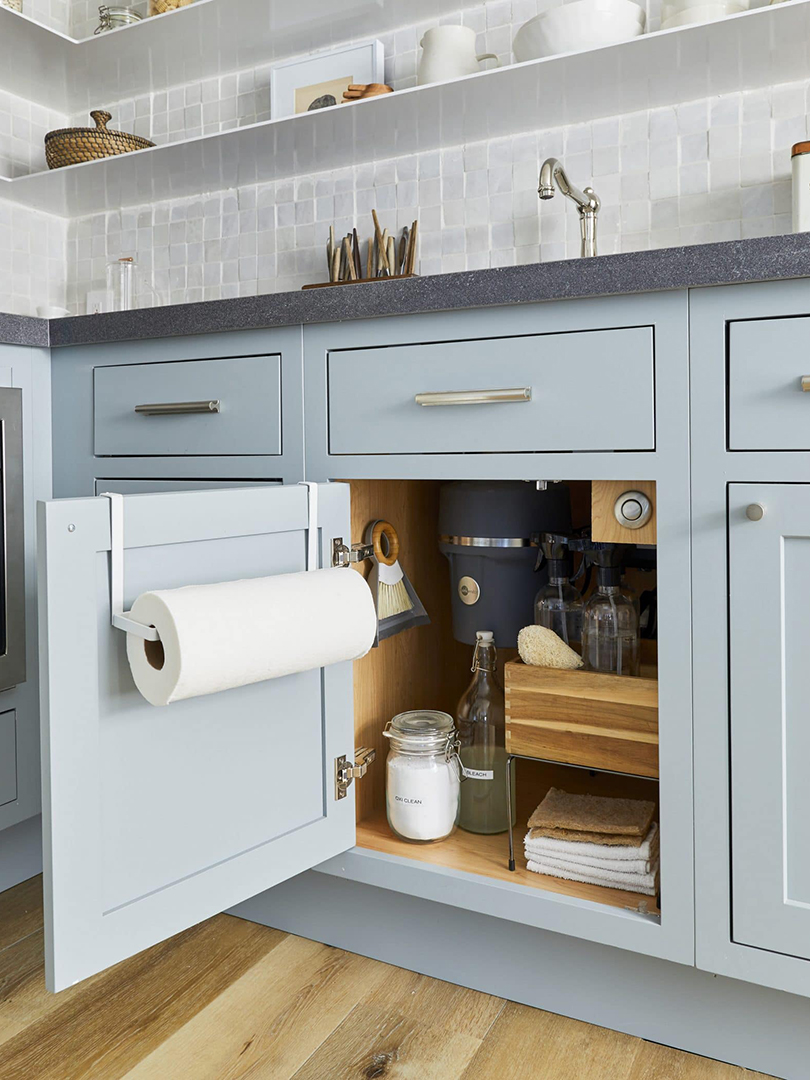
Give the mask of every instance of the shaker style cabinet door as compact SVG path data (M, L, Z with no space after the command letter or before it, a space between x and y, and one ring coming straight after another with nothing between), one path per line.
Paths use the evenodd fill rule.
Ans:
M335 799L335 758L353 752L351 663L343 663L158 707L151 706L136 689L126 656L126 633L111 626L111 527L109 499L89 498L41 503L39 526L43 739L43 788L46 975L49 990L61 989L339 853L355 844L354 798ZM125 609L144 591L290 573L306 569L308 497L303 485L128 496L124 503ZM350 535L348 485L319 485L319 565L330 566L332 537Z
M734 942L810 960L810 725L810 484L731 484L729 490L732 843L732 930Z

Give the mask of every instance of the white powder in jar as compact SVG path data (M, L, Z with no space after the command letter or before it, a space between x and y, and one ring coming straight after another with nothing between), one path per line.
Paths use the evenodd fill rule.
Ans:
M389 824L398 835L408 840L423 841L443 839L453 831L459 808L459 778L455 760L445 761L444 757L407 755L391 752L387 760L386 793Z

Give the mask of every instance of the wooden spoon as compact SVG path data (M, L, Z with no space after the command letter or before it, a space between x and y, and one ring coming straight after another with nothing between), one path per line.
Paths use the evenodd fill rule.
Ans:
M368 84L351 84L343 94L343 98L347 101L376 96L393 92L393 88L385 84L373 83Z

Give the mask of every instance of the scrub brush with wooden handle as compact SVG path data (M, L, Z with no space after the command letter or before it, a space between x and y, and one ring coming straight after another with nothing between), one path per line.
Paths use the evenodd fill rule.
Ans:
M398 561L400 550L400 542L397 532L389 522L377 520L372 527L371 540L377 572L377 612L379 622L413 609L413 603L404 582L404 573Z

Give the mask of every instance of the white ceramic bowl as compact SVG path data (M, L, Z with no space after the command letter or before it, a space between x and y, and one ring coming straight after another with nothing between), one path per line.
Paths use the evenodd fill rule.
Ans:
M748 0L663 0L661 15L662 22L672 17L697 7L709 6L726 8L730 13L748 9Z
M721 19L729 15L738 13L746 9L740 4L730 3L712 3L693 6L686 10L667 18L662 19L661 29L665 30L686 25L705 23Z
M513 49L516 60L521 62L567 52L593 49L618 43L644 33L646 14L642 8L631 0L576 0L576 2L553 8L533 18L521 27L514 38Z

